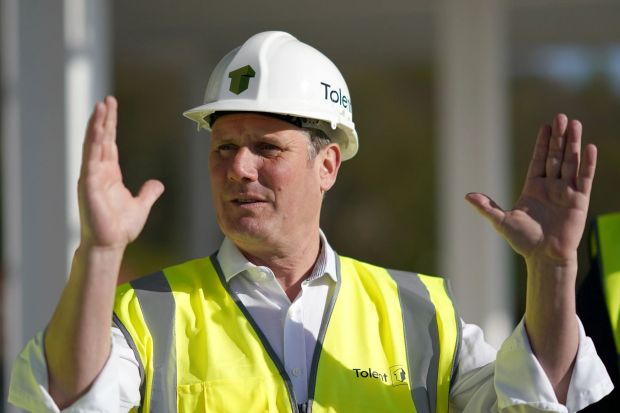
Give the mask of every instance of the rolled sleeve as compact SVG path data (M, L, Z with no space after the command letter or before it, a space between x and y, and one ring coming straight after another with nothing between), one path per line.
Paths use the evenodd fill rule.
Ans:
M501 411L511 411L513 406L521 406L518 411L534 411L575 412L601 399L613 389L613 384L601 360L597 354L591 339L586 336L581 322L579 322L579 346L571 378L566 405L559 403L552 386L542 367L534 355L522 320L508 340L503 344L498 353L495 371L495 388L497 392L499 407ZM527 410L522 409L526 406L531 408Z
M495 352L484 340L479 327L469 324L463 324L463 337L462 350L459 360L459 371L451 393L451 412L576 412L601 399L613 389L613 384L590 338L586 336L583 327L579 321L579 346L571 378L566 405L561 404L557 399L551 383L547 377L544 370L534 355L522 320L515 329L512 335L503 343L493 362Z
M140 381L138 366L135 357L118 329L112 328L112 346L110 354L101 371L85 394L68 407L62 411L67 413L82 412L127 412L133 407L139 405L140 399L139 389ZM43 342L43 333L39 332L34 338L30 340L18 357L12 371L8 400L11 404L31 412L57 412L61 411L48 392L48 374Z

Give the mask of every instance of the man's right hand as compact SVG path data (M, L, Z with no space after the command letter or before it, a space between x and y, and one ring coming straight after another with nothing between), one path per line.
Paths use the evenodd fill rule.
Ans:
M87 127L78 190L81 225L81 242L73 258L69 279L43 338L48 367L49 393L60 408L69 406L86 392L104 366L110 354L111 344L110 330L116 286L125 247L138 236L144 225L153 204L164 190L163 184L156 180L148 180L135 198L123 184L116 143L117 103L113 97L107 97L104 102L97 103Z
M154 203L164 191L164 185L158 180L149 180L144 184L135 198L123 183L122 176L118 160L118 151L116 143L117 111L117 100L109 95L104 101L96 104L88 124L83 149L83 157L78 189L81 229L81 243L93 247L118 248L122 249L136 238L143 228L151 208Z

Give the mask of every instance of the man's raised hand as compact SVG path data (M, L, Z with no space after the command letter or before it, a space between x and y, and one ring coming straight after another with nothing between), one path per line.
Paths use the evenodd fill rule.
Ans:
M584 230L596 163L596 146L589 144L581 151L582 124L576 120L569 120L564 114L558 114L554 119L552 125L545 125L540 129L524 187L514 209L510 210L503 210L487 196L477 193L469 193L466 198L481 214L490 220L498 232L509 242L513 249L527 260L544 260L561 266L576 264L576 251Z
M525 258L528 273L525 316L525 326L532 349L553 387L557 398L562 403L566 402L579 342L579 334L575 304L575 283L577 272L577 249L585 226L596 162L596 146L588 144L581 150L582 125L576 120L569 121L565 115L559 114L554 119L552 125L545 125L540 129L524 187L514 209L505 211L485 195L474 193L467 195L467 199L480 213L491 221L496 229L510 244L514 250Z
M111 248L123 248L137 237L143 228L151 208L154 203L165 190L161 181L153 180L146 181L135 198L124 185L118 159L118 151L116 143L117 111L117 100L109 95L104 101L96 104L88 124L84 143L82 164L78 187L78 191L81 227L81 242L91 246Z

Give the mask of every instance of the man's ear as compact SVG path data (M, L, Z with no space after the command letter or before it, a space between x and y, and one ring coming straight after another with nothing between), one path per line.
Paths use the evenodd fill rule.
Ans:
M317 155L319 163L319 173L321 188L323 193L329 190L335 183L341 162L341 153L339 145L335 143L332 143L321 150L321 152Z

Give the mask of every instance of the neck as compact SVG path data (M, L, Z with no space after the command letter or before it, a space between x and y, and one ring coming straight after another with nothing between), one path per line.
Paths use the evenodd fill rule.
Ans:
M249 251L238 246L244 256L252 263L259 266L266 266L272 270L277 280L291 301L295 300L301 289L301 284L311 273L318 258L321 251L321 246L320 237L317 231L316 236L308 238L293 248L290 245L283 249L274 249L266 252L260 251Z

